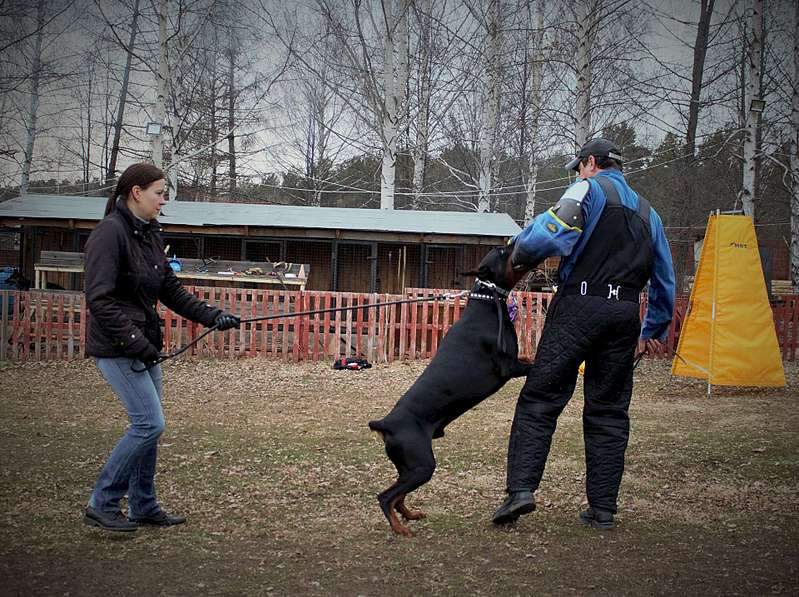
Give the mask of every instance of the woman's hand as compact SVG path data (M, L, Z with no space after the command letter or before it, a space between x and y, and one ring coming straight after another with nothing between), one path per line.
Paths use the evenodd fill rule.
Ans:
M218 315L214 322L217 330L222 331L233 328L237 328L241 325L241 321L239 317L228 312L224 311Z
M148 342L143 350L139 353L138 358L141 362L147 365L156 361L157 361L160 356L158 349L152 344Z

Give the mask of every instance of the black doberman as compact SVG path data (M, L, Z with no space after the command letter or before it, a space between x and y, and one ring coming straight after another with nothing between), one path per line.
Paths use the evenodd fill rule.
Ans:
M493 248L483 259L475 272L468 273L477 276L469 301L461 317L444 337L435 356L425 370L384 419L368 422L370 429L379 433L384 440L386 453L397 469L399 477L395 483L377 496L380 505L394 532L406 536L414 534L397 519L397 511L408 521L425 517L423 513L409 510L404 503L405 496L431 479L436 465L432 449L432 439L442 437L448 424L500 389L509 379L526 375L531 364L518 361L517 335L507 309L506 296L526 272L513 271L510 265L511 247Z

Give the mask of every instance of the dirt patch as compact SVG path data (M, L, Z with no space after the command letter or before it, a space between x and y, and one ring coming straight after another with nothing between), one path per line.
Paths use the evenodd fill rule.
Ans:
M189 523L179 528L141 530L132 537L113 537L80 524L80 514L100 466L125 427L124 413L90 361L3 366L0 441L0 530L0 594L304 595L619 594L795 594L799 588L799 455L797 451L799 366L787 364L787 389L716 388L708 400L702 382L670 378L666 364L645 362L636 373L632 434L620 503L619 528L602 534L576 525L576 515L585 499L580 387L560 420L535 512L507 531L494 528L488 519L503 497L507 441L519 380L454 423L434 446L439 467L432 481L408 499L410 506L427 511L428 519L411 523L418 536L408 540L391 535L374 498L394 477L379 440L365 428L368 419L384 415L426 364L394 364L357 372L332 370L328 364L290 364L257 360L183 360L165 367L167 429L161 441L158 475L159 497L166 508L188 515Z

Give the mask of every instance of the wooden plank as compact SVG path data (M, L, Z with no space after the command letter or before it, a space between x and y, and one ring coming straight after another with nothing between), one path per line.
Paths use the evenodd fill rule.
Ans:
M382 306L375 309L376 315L376 325L377 323L375 342L376 340L376 352L375 361L379 360L381 362L387 362L385 335L386 329L387 308ZM377 300L382 303L387 301L387 295L385 293L383 296L377 295Z
M544 311L544 298L542 293L536 293L535 327L535 339L531 344L535 349L533 354L537 353L537 347L541 339L541 335L544 323L545 314ZM549 307L552 303L547 303L547 312Z
M396 331L395 327L396 323L396 316L398 309L398 305L391 305L387 307L388 311L387 318L388 334L388 342L386 348L387 360L389 363L394 361L396 353L395 345Z
M51 360L52 314L52 294L47 292L47 295L41 297L41 304L40 308L41 318L41 333L36 337L42 345L41 349L44 360Z
M79 357L83 357L86 353L86 347L87 327L89 324L89 318L91 317L86 300L85 295L81 295L80 303L81 305L80 311L81 315L80 319L79 338Z
M14 292L7 290L0 290L0 361L4 361L8 359L9 332L9 310L10 302L14 296Z
M449 325L450 315L450 311L453 306L453 302L460 299L449 299L444 303L443 314L443 319L441 324L441 328L440 339L444 337L448 331Z
M296 316L292 318L293 320L293 338L292 349L294 362L299 362L302 343L303 328L302 323L304 318L301 316ZM299 312L303 311L304 297L302 292L299 292L295 299L295 312Z
M410 329L409 330L409 357L415 360L417 352L416 348L418 319L417 315L419 306L419 303L408 303Z
M378 325L379 311L377 307L369 307L369 314L367 336L367 359L373 362L377 362L376 341L376 337ZM368 304L373 305L379 301L377 293L371 293L368 297Z
M320 322L323 314L317 313L311 316L310 323L309 337L308 340L310 344L309 349L312 362L316 363L319 359L320 350L321 328ZM323 295L317 292L311 291L309 294L309 304L312 310L320 310Z
M257 347L257 355L263 357L267 356L268 347L267 324L267 320L258 321L254 328L259 333L256 337ZM268 296L266 291L259 289L258 294L257 310L256 311L257 316L264 316L268 314Z
M400 306L399 325L399 347L398 358L403 360L406 356L407 346L406 342L408 327L408 304L403 302Z
M436 301L432 303L432 323L431 346L431 357L435 355L438 349L439 338L440 334L440 327L439 318L442 308L447 310L449 300L443 301Z
M12 318L12 329L11 336L12 344L11 355L15 361L20 359L20 354L19 337L21 332L20 319L21 304L23 300L23 293L19 292L14 293L15 298L14 302Z
M345 340L345 350L343 356L347 357L352 356L359 356L353 354L352 330L353 328L353 310L346 310L345 327L346 333L344 334ZM345 306L351 306L354 304L354 297L352 293L346 293L346 299Z
M55 342L55 357L59 360L63 360L63 339L65 314L64 303L64 293L59 293L56 298L54 309L55 313L54 340Z
M75 314L80 308L80 300L83 295L77 298L76 295L69 295L69 305L67 317L68 334L67 343L67 358L72 360L75 356L74 351L75 321ZM78 304L76 307L76 301Z
M271 348L270 355L274 358L278 358L278 330L279 320L273 319L268 322L271 338ZM279 293L276 291L270 291L270 315L277 314L279 307Z
M287 318L284 317L276 320L280 322L280 327L282 331L281 347L283 360L289 360L288 347L288 339L289 335L288 331ZM279 291L279 295L283 300L283 313L288 313L291 311L290 300L290 295L284 291Z
M356 356L360 358L364 356L362 349L362 345L361 338L363 330L364 321L362 308L358 308L354 313L353 320L354 318L354 335L355 339L354 344ZM364 304L365 294L359 293L354 298L354 305L360 307Z
M43 319L41 293L37 292L35 297L30 297L33 299L29 307L32 317L35 317L35 321L33 321L31 341L32 340L34 347L34 359L37 361L41 360L42 354L42 345L41 338L43 331Z
M429 322L428 324L429 315L428 311L431 304L427 301L421 303L421 331L420 354L420 358L428 358L431 356L429 352L427 339L431 329ZM433 300L432 305L437 304Z
M330 346L330 336L331 314L326 312L323 319L324 323L323 334L323 341L322 343L324 356L335 356L331 353ZM332 307L332 296L330 292L324 292L324 309L328 309Z

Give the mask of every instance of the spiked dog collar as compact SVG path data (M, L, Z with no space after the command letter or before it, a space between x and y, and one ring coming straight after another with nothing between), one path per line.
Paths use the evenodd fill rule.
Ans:
M493 301L497 298L502 301L506 300L509 294L509 291L505 290L491 282L485 281L478 278L476 282L480 287L488 290L492 293L472 292L469 294L469 298L474 298L476 299Z

